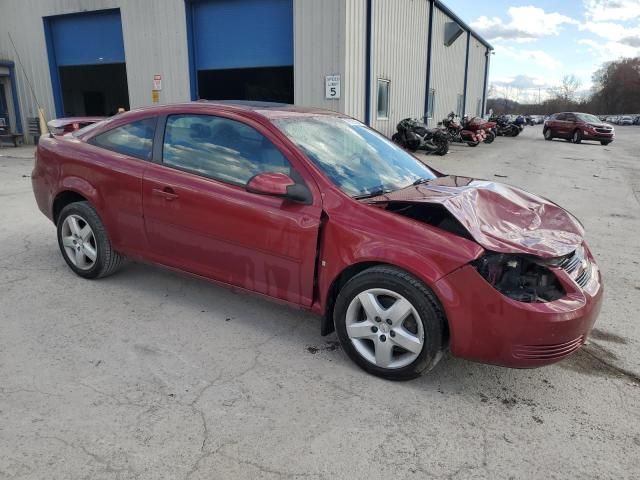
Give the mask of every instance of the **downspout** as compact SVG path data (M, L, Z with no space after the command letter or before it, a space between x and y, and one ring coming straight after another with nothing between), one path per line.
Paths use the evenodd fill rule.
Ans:
M463 104L462 117L464 117L466 113L467 86L468 80L468 69L469 57L470 37L471 34L468 30L467 32L466 52L465 65L464 81L463 100Z
M424 117L425 123L429 122L427 118L429 110L429 105L431 74L432 46L433 17L434 11L434 0L429 0L429 11L427 49L426 83L425 98Z
M372 125L372 115L371 111L372 103L371 99L372 63L372 0L367 0L366 5L366 30L365 73L365 123L370 126Z
M491 50L488 48L486 49L485 58L484 85L482 103L482 108L481 117L486 113L486 103L487 87L488 77L489 61L491 53Z

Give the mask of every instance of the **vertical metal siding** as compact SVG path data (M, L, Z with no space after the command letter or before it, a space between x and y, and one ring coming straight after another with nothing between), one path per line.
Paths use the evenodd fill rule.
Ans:
M88 11L120 8L121 14L130 103L132 108L150 104L153 74L163 74L163 89L160 96L161 103L184 101L190 100L184 0L51 0L47 1L31 0L4 0L0 6L0 58L15 61L16 73L23 125L26 125L26 117L37 116L37 107L29 89L27 81L9 41L7 32L11 33L25 70L33 86L38 100L50 119L54 114L53 95L44 32L43 17Z
M390 137L395 132L397 123L402 119L408 117L420 118L423 114L425 99L425 83L428 53L427 46L429 4L427 0L373 0L373 32L372 53L373 57L372 92L372 127ZM377 119L377 79L389 80L389 112L387 121Z
M435 90L435 105L433 118L429 120L429 125L435 125L452 111L456 111L457 107L458 95L464 94L464 76L466 52L466 34L461 35L451 46L447 47L444 43L445 27L446 23L453 20L436 6L434 10L431 68L431 88Z
M484 90L484 75L486 55L487 48L472 35L470 41L469 55L468 76L467 88L466 111L470 116L482 115L483 112L477 112L477 107L478 101L482 102Z

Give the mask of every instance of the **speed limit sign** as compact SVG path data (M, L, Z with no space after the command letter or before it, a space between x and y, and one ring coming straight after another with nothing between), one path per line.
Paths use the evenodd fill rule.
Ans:
M325 99L340 99L340 85L341 87L340 75L327 75L325 78Z

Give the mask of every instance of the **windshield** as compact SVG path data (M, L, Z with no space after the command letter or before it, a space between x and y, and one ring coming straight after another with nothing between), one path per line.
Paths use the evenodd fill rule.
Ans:
M375 195L404 188L419 180L427 180L435 178L433 172L426 166L381 135L356 120L318 115L319 116L289 117L277 119L273 122L344 192L354 197Z
M580 113L575 115L581 120L585 122L596 123L601 123L601 121L595 116L590 114L586 114Z

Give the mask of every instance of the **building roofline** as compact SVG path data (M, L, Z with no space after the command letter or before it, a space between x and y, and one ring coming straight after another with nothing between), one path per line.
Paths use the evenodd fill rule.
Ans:
M472 35L481 43L490 50L494 50L494 47L489 43L481 36L477 33L456 14L440 0L432 0L435 6L461 26L461 27Z

